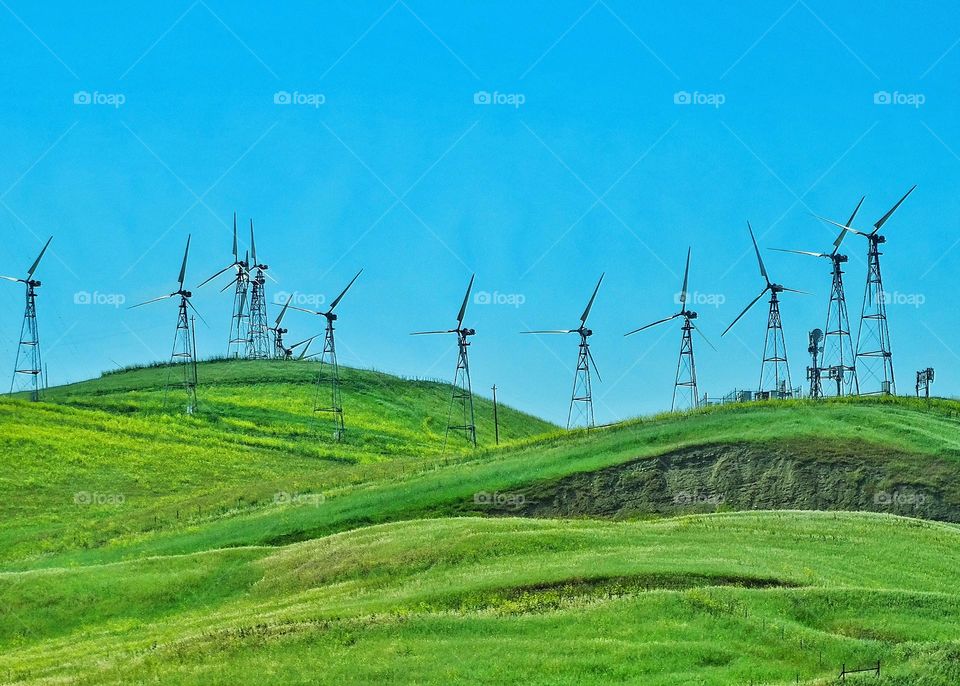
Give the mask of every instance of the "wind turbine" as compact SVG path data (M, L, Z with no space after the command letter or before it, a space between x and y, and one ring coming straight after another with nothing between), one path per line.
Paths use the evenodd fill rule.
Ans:
M858 334L856 357L860 371L865 371L880 382L879 393L896 395L896 390L891 346L886 309L886 298L883 286L880 264L880 245L886 242L886 237L879 233L884 224L915 189L914 184L897 202L892 208L875 223L872 232L861 232L848 225L842 225L831 220L825 220L842 229L866 238L868 242L867 275Z
M325 312L311 310L294 306L292 309L326 318L326 325L323 351L320 355L320 369L318 373L314 407L314 412L326 412L331 414L335 422L334 437L338 441L342 439L345 431L341 394L339 368L337 358L334 331L334 323L339 317L333 312L347 292L362 273L362 268L333 301ZM324 368L326 364L331 369L329 381L329 404L321 399L321 390L324 385ZM305 341L308 347L312 338ZM306 354L306 347L300 357Z
M463 327L463 322L469 298L475 278L475 273L470 280L460 309L457 316L457 328L449 330L444 330L416 332L410 335L426 335L456 333L458 338L458 359L454 379L450 408L448 412L448 424L445 435L444 444L444 452L450 430L462 432L475 448L477 444L474 409L468 355L469 337L476 335L475 329ZM454 405L460 402L462 413L462 424L451 424Z
M182 384L187 396L187 414L193 414L197 408L196 388L197 384L197 368L195 334L192 317L188 316L188 308L193 310L203 320L190 300L192 293L184 288L186 269L191 237L188 235L184 254L178 278L178 288L174 292L133 305L128 309L133 309L148 304L175 297L179 297L178 317L173 348L170 360L172 364L179 364L182 371Z
M11 394L17 384L18 376L27 378L26 388L30 391L30 399L35 402L39 400L45 374L42 365L39 336L36 314L36 289L42 285L40 281L32 278L44 254L52 240L52 235L48 240L27 272L26 279L7 276L0 276L4 280L26 284L26 302L13 378L11 384Z
M682 388L688 389L689 396L687 406L691 409L699 408L699 400L696 369L692 337L692 332L697 331L709 345L713 347L692 321L698 318L698 313L687 308L688 292L688 282L691 252L688 248L684 277L678 300L680 307L679 312L629 332L623 335L629 336L681 317L683 317L682 336L671 407L671 411L675 410L678 391Z
M233 280L224 287L221 292L233 285L235 287L227 356L231 358L238 358L245 354L247 345L246 308L249 284L249 254L241 261L238 254L237 225L237 216L234 212L233 223L233 262L198 285L198 289L231 269L236 269L236 274Z
M579 351L573 387L568 413L567 428L571 426L574 408L579 407L577 421L583 416L587 429L595 427L590 369L592 365L598 379L602 381L589 347L589 337L593 335L593 331L586 327L586 322L591 310L604 275L602 274L580 318L580 325L577 329L561 330L541 330L520 332L526 334L566 334L575 333L580 336Z
M250 309L248 325L247 348L247 357L251 359L265 359L270 357L270 351L269 328L267 322L267 316L265 292L266 273L269 266L258 261L255 242L253 220L250 219L250 239L251 263L248 269L256 271L250 282L251 286Z
M830 378L837 382L837 396L842 395L844 386L847 394L859 394L855 355L853 346L843 280L843 265L849 260L848 256L839 253L840 245L848 232L843 228L833 243L833 250L828 253L788 249L772 248L777 251L830 260L832 264L830 297L828 302L826 326L822 333L822 349L824 353L816 368L827 372ZM864 200L862 196L845 226L851 225Z
M755 299L751 301L721 335L726 335L733 327L765 294L770 293L769 308L758 394L761 398L772 397L781 399L792 396L792 386L786 348L781 319L778 294L785 292L805 293L771 281L764 264L756 240L749 222L747 222L748 228L758 261L760 273L765 282L765 287ZM772 376L773 385L772 390L768 391L764 390L765 381Z
M293 350L294 349L285 347L283 340L283 335L289 332L287 329L281 327L281 323L293 297L291 293L276 319L274 326L268 329L274 334L274 357L277 359L291 359Z

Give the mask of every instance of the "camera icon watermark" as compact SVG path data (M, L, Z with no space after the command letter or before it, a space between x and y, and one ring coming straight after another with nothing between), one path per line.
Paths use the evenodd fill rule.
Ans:
M680 491L673 496L673 503L678 506L701 505L706 505L719 506L725 502L725 497L721 494L705 494L698 491L693 492L685 491Z
M710 306L718 308L725 304L726 300L726 296L721 293L705 293L697 291L690 291L686 293L686 305L697 306ZM683 292L676 292L674 295L674 303L680 306Z
M79 291L74 293L73 300L75 305L81 305L86 306L90 305L107 306L118 308L125 304L126 298L124 294L112 293L101 293L97 291L92 292L84 291Z
M523 494L492 492L481 491L474 494L474 503L478 505L491 506L510 506L514 507L521 506L527 501Z
M522 93L502 93L498 91L489 92L484 90L473 93L473 101L475 105L502 105L511 106L518 110L526 101L526 96Z
M889 506L916 507L922 506L928 502L928 495L921 493L911 493L896 491L891 492L885 491L880 491L874 495L874 505Z
M476 305L501 305L512 306L519 309L526 301L525 295L517 293L501 293L498 291L491 292L487 291L479 291L474 294L473 301Z
M873 101L875 105L904 105L918 108L926 103L926 96L922 93L902 93L898 91L878 91L873 94Z
M282 306L287 304L288 300L292 306L315 308L322 306L326 301L325 294L313 293L277 291L274 295L273 300L273 304Z
M885 291L880 294L880 300L885 305L904 306L911 306L918 309L924 305L926 301L926 294L918 293L903 293L896 291L891 292Z
M306 505L319 506L323 504L326 499L324 494L320 493L301 493L280 491L274 494L273 500L274 504L281 505L293 504L296 505Z
M274 105L302 105L317 108L326 103L326 96L322 93L302 93L298 91L288 91L282 90L274 93L273 98Z
M726 96L722 93L704 93L697 91L692 92L684 91L676 91L673 96L673 101L675 105L702 105L711 106L717 109L726 102Z
M121 93L102 93L98 91L89 92L81 89L73 94L73 103L76 105L86 106L91 105L102 105L111 106L117 109L123 105L126 101L126 96Z
M78 491L73 496L73 503L80 506L120 506L124 504L126 500L124 494L109 494L86 491Z

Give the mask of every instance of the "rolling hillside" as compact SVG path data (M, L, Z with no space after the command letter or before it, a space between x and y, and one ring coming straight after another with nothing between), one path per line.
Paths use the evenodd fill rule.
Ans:
M960 558L960 530L953 526L878 515L782 512L705 515L636 523L545 520L440 519L383 525L280 548L252 547L0 576L6 621L0 623L0 675L12 683L240 683L253 677L271 683L584 683L626 682L657 685L831 683L842 665L884 664L886 677L868 683L953 685L960 676L960 652L955 629L960 620L960 600L955 577Z
M170 391L171 414L163 412L166 367L108 374L96 380L51 389L37 406L21 400L0 399L0 511L8 525L0 529L0 560L19 553L99 546L118 536L217 519L236 512L284 501L431 467L465 452L465 441L452 436L446 457L441 455L449 398L447 386L436 382L406 381L386 374L344 369L347 434L345 443L333 443L329 425L312 413L317 366L314 362L209 362L200 366L200 412L191 418L175 413L175 391ZM551 424L501 405L499 414L502 444L557 429ZM483 447L493 443L492 408L488 400L477 398L478 439Z
M535 418L501 407L503 444L490 447L489 404L478 401L482 449L440 451L449 387L346 369L344 393L350 431L345 445L335 445L310 415L315 364L216 362L202 366L201 412L192 418L163 412L163 368L126 371L50 391L44 404L0 399L0 644L0 679L15 683L156 681L162 683L233 683L255 673L267 681L361 683L390 680L424 683L528 681L543 683L744 684L830 683L842 664L883 663L885 675L871 684L958 683L960 596L956 583L960 512L960 403L896 399L753 404L641 419L593 432L566 432Z

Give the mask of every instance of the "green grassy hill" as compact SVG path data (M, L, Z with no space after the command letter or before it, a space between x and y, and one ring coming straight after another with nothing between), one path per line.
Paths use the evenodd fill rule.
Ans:
M960 654L955 630L960 621L956 568L960 562L960 531L955 526L877 515L784 512L692 516L651 522L605 523L596 521L443 519L383 525L278 548L254 547L0 576L5 616L0 635L0 676L17 683L323 683L608 683L625 681L652 685L832 683L841 665L884 664L887 675L879 684L957 684Z
M343 369L346 440L333 443L330 420L312 413L318 364L310 362L255 361L200 364L200 412L191 417L176 413L183 392L169 391L168 412L164 412L164 391L169 368L159 367L109 374L95 380L49 390L43 403L34 405L22 400L0 399L0 513L7 524L0 528L0 561L29 553L100 546L118 537L222 518L237 512L390 477L441 463L450 387L434 382L405 380L375 372ZM501 405L499 415L502 445L557 429L551 424ZM480 396L475 400L480 446L493 444L492 405ZM464 439L451 435L446 460L467 451Z
M238 683L257 677L260 682L480 682L704 684L827 684L841 665L883 661L883 684L960 684L958 556L960 509L960 403L900 399L754 404L642 419L594 432L566 432L528 415L501 407L502 446L490 446L490 406L478 400L481 450L441 450L449 387L346 369L344 395L349 433L345 444L335 444L311 413L315 364L219 361L201 366L201 412L192 417L163 412L164 368L128 371L53 390L38 406L8 398L0 405L0 680L27 683Z

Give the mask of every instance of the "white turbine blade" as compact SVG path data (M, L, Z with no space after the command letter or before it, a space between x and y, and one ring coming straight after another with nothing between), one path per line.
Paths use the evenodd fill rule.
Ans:
M750 302L731 324L727 328L721 336L725 336L728 331L752 308L767 292L770 288L768 285L754 300Z
M628 336L653 327L658 325L672 320L682 315L678 313L671 316L654 322L624 334L624 336Z
M325 313L311 310L304 308L290 305L290 309L291 309L311 314L320 316L324 316ZM291 297L292 299L292 294Z
M749 220L748 223L748 228L755 250L758 261L761 274L765 280L769 283L769 278L759 250L759 248L751 227Z
M27 280L31 279L38 265L49 245L52 240L52 235L46 243L36 259L28 271Z
M825 258L830 256L829 254L817 252L798 250L789 249L769 248L770 250L794 254L811 256L821 258Z
M176 293L166 295L157 297L137 304L129 307L128 309L133 309L141 306L173 297L177 295Z
M585 324L587 318L588 318L598 292L600 286L605 275L605 273L602 273L598 281L590 299L580 319L582 324Z

